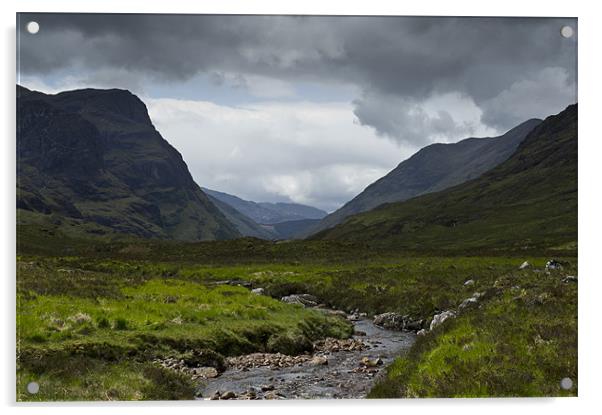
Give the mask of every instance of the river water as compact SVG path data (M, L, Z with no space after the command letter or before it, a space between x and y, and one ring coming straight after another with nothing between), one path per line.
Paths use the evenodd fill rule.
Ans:
M365 398L373 385L377 376L392 362L395 357L412 345L416 334L404 332L386 330L376 326L369 320L363 319L354 322L356 332L362 332L366 335L355 335L354 338L360 340L368 347L364 350L320 352L320 355L327 359L328 363L323 365L308 361L288 367L276 368L267 366L242 369L238 368L229 368L217 378L209 379L201 391L202 399L208 399L217 393L232 392L237 398L276 399L326 399L349 398ZM362 363L362 358L368 358L373 363L379 358L383 361L371 368Z

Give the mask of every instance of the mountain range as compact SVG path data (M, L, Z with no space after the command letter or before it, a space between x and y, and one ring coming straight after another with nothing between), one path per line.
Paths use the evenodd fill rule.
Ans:
M248 201L233 195L205 188L201 188L209 197L209 198L236 227L243 236L251 236L266 239L291 239L306 231L310 227L314 225L328 213L310 206L294 203L281 202L277 203Z
M577 103L558 114L547 118L530 132L510 158L477 178L445 190L420 196L403 202L387 203L372 210L350 217L343 223L314 235L314 239L362 242L372 245L385 245L407 250L459 249L473 252L477 249L523 249L545 247L575 249L577 242Z
M208 198L194 181L181 155L154 128L144 103L129 91L116 89L105 90L89 89L71 91L48 95L17 86L17 219L19 225L49 226L78 236L124 234L147 238L166 238L180 240L203 240L236 238L240 236L239 231Z
M516 149L530 131L542 122L538 119L530 119L498 137L484 138L470 138L451 144L436 143L425 147L403 162L385 176L371 184L363 191L342 207L324 218L319 223L308 230L306 236L337 225L352 215L370 210L385 203L403 201L424 194L438 191L477 177L507 159Z
M309 238L392 246L402 249L465 249L500 246L519 248L576 243L577 169L577 104L546 120L530 119L499 137L466 139L454 144L433 144L422 149L332 214L313 207L294 203L274 203L249 201L223 192L199 187L193 179L181 155L154 128L144 103L129 91L86 89L48 95L17 86L17 225L59 230L73 236L131 236L189 241L227 239L249 236L268 240Z

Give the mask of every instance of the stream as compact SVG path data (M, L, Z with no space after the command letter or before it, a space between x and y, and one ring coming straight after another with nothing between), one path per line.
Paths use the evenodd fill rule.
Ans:
M201 399L249 399L316 399L365 398L373 385L377 376L404 350L408 349L414 343L415 333L388 330L375 326L370 320L361 319L353 322L357 334L353 336L353 345L360 345L363 350L351 347L349 351L343 347L333 347L318 349L313 356L298 357L295 363L281 367L270 365L255 367L234 366L229 368L219 376L213 379L208 379L201 389Z

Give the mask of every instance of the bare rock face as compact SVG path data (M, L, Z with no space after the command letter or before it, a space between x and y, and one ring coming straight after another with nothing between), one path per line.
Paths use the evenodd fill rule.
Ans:
M129 91L117 89L84 89L48 95L18 86L17 94L17 207L42 221L50 214L60 219L56 226L68 233L71 229L70 223L83 223L89 236L114 233L133 235L146 238L161 238L193 241L236 238L241 235L213 204L194 181L180 153L165 140L153 126L144 103Z

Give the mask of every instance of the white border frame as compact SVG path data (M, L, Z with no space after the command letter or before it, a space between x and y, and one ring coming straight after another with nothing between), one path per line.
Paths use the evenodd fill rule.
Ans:
M177 412L261 413L286 411L288 415L310 411L343 411L347 414L364 414L374 408L389 411L443 412L447 415L477 413L506 414L511 411L544 411L549 414L577 411L587 413L599 407L600 335L600 325L596 301L602 293L597 241L602 233L600 218L602 212L599 180L602 176L597 168L602 150L600 138L600 100L602 96L599 79L602 72L599 52L602 22L596 2L507 0L495 3L471 0L431 0L427 2L397 2L382 0L359 1L345 0L330 1L318 0L291 1L265 0L227 0L194 3L189 0L174 0L152 3L147 0L79 2L64 0L34 0L8 1L1 2L2 12L2 79L3 93L0 99L0 111L4 133L1 151L3 159L0 170L4 197L0 205L2 238L1 261L5 271L2 275L2 309L5 320L2 325L2 377L0 385L1 402L11 412L37 413L42 410L49 413L101 413L107 409L148 414L164 414L167 407L177 407ZM537 399L462 399L370 401L246 402L141 403L73 404L15 405L15 184L15 24L17 11L45 12L218 13L263 14L411 15L496 16L558 16L579 18L579 171L579 268L580 272L579 315L579 398Z

